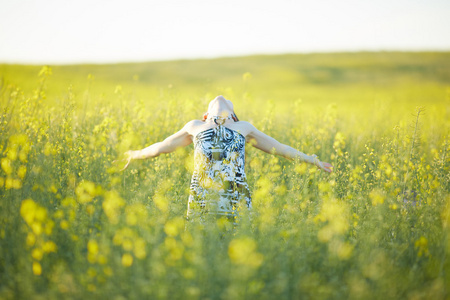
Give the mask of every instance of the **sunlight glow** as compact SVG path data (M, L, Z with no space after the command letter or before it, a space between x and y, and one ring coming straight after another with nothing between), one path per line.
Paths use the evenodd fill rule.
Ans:
M375 50L448 50L450 46L450 29L450 2L442 0L423 1L419 0L379 1L296 1L292 0L270 1L209 1L203 0L181 1L145 1L141 0L119 1L93 1L83 0L72 2L53 0L25 0L21 1L3 1L0 13L0 62L51 63L139 61L148 60L161 60L179 58L202 58L267 53L347 51Z

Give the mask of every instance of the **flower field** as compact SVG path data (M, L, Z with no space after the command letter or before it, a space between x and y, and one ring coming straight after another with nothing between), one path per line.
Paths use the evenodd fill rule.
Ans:
M109 65L39 66L0 65L0 299L449 299L450 292L450 53L387 53L379 52L267 56ZM335 172L327 174L312 166L266 154L246 144L246 172L253 199L253 211L244 211L237 227L222 219L212 219L202 224L185 219L193 161L193 145L153 159L133 162L127 170L120 172L123 165L114 162L128 149L141 149L174 133L190 120L201 118L210 100L220 94L233 101L237 116L282 142L333 164Z

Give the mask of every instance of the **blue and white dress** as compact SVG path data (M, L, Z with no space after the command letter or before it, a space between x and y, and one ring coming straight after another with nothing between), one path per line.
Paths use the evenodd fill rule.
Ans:
M246 179L245 168L245 137L238 132L222 125L199 132L194 138L194 170L191 181L187 214L189 219L194 219L200 215L201 220L204 214L211 214L219 216L225 216L234 220L238 217L240 207L244 207L251 208L251 196Z

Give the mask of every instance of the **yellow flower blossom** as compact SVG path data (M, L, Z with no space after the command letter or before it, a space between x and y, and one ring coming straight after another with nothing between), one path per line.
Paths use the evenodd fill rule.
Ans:
M86 203L91 202L93 198L97 195L96 190L95 184L89 181L82 181L77 187L75 191L78 201L82 204Z
M94 240L89 240L87 246L88 252L93 254L96 255L98 254L99 248L98 243Z
M146 256L146 244L143 238L137 238L134 242L134 255L139 259L144 259Z
M43 258L44 252L43 250L39 248L36 248L32 250L32 254L31 255L33 259L34 257L34 259L39 261Z
M184 227L184 220L180 217L178 217L171 220L170 220L165 224L164 229L165 233L170 236L177 236Z
M42 248L45 253L54 252L56 252L57 248L56 244L54 242L50 241L46 241L43 246Z
M423 236L422 236L417 240L416 240L414 245L418 252L418 256L420 257L423 256L427 256L429 255L428 244L428 240Z
M320 212L313 220L317 223L321 222L324 223L326 222L325 226L320 229L318 233L318 239L322 242L328 242L335 236L339 236L345 234L348 230L350 226L348 211L347 205L344 202L335 200L336 199L331 199L323 202Z
M112 224L117 224L120 213L120 208L124 206L125 204L124 200L122 199L116 191L110 191L105 193L104 202L103 200L102 206L105 213L109 220Z
M249 72L247 72L243 74L243 80L246 81L250 80L252 78L252 74Z
M13 169L11 164L11 160L7 158L2 158L1 161L1 167L6 174L9 175L13 172Z
M40 264L40 263L35 261L34 263L33 261L32 268L33 274L38 276L42 274L42 268Z
M263 254L256 252L257 244L253 239L249 237L241 237L243 238L238 238L231 241L228 248L228 254L232 263L240 265L243 265L251 267L258 267L262 264L263 260Z
M127 253L125 253L124 255L123 253L122 260L122 265L126 267L130 267L133 263L133 256Z
M34 246L36 242L36 237L33 233L29 232L26 239L26 244L29 246Z
M69 222L67 220L63 220L60 222L60 226L63 230L67 230L69 227Z
M354 247L348 243L340 243L337 247L337 256L342 260L346 260L350 258Z
M138 203L134 203L136 204L129 205L125 208L126 222L129 225L135 225L142 222L146 220L148 215L146 207L142 204Z
M374 206L378 206L376 205L382 204L384 203L385 197L383 193L379 190L375 189L370 192L369 197L371 199L373 207Z

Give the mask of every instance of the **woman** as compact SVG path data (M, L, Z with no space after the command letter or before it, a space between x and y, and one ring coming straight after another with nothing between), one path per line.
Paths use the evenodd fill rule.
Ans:
M295 159L312 164L327 172L332 172L332 165L319 160L316 155L309 156L289 146L282 144L273 138L261 132L248 122L238 120L234 112L233 103L222 96L218 96L210 102L207 113L203 116L203 121L195 120L188 122L181 130L162 141L154 144L144 149L135 151L129 151L125 153L127 162L123 170L127 168L132 160L156 157L163 153L170 153L180 147L184 147L194 142L194 158L195 166L191 182L187 213L189 218L206 213L220 216L237 217L239 205L242 204L251 209L251 198L244 169L245 161L245 146L246 142L265 152L282 156L289 159Z

